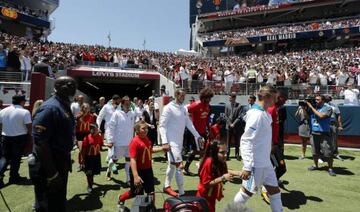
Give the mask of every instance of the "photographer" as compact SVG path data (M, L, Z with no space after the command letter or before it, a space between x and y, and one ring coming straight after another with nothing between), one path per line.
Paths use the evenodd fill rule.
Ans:
M314 107L309 100L306 103L309 108L311 112L310 118L311 124L311 136L310 141L311 141L313 157L315 165L308 168L309 171L319 170L318 161L319 157L322 157L327 160L328 164L328 172L330 176L336 176L336 175L332 168L333 166L333 145L331 141L330 130L330 125L332 110L332 108L325 104L325 97L322 95L317 95L315 98L316 106Z

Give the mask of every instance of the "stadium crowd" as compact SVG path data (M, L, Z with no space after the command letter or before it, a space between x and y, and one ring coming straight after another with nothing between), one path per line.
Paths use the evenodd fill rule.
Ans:
M330 85L343 86L347 84L359 85L360 81L360 47L340 48L332 50L307 50L283 52L267 54L252 54L245 56L224 56L212 58L178 55L171 53L115 48L108 48L101 46L80 45L49 42L39 42L1 33L0 38L0 71L23 72L23 79L28 80L32 71L37 71L35 67L49 64L47 76L52 76L59 71L78 64L101 65L126 68L135 68L156 70L191 92L197 92L202 87L211 81L224 83L225 93L229 93L233 84L250 83L265 83L279 86L299 84L303 83L313 85L325 86Z
M233 39L245 37L255 37L271 35L284 34L303 32L332 29L345 28L359 26L360 24L360 19L356 18L352 19L342 20L328 21L330 20L316 22L306 23L297 23L289 25L289 24L274 26L249 27L243 28L239 30L233 31L226 31L200 34L199 33L199 37L204 41L211 41L229 39Z

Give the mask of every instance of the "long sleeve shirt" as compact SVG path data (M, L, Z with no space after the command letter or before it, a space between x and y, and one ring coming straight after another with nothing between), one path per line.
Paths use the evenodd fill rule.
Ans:
M194 126L188 115L187 109L182 105L176 104L174 101L165 106L161 115L160 120L159 130L163 145L164 144L170 144L171 147L177 147L182 149L183 143L183 135L186 126L194 136L197 141L200 136L194 127ZM196 142L198 149L198 143Z
M115 146L128 146L133 137L134 133L134 126L136 117L136 113L133 111L129 111L126 113L123 111L118 110L113 113L109 122L107 132L108 130L107 137L108 143L110 143L114 145Z

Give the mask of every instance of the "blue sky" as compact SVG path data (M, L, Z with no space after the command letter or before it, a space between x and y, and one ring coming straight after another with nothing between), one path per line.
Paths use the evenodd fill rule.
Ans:
M95 44L108 45L107 34L111 31L111 46L125 48L130 48L141 49L145 37L146 41L146 49L160 51L168 51L172 52L181 48L185 49L189 49L190 28L189 27L189 0L60 0L60 5L51 16L55 19L55 29L50 36L48 40L84 44Z

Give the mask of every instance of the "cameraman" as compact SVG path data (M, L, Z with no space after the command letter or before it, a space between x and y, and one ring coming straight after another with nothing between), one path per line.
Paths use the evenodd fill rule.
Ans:
M316 107L315 109L311 102L307 101L307 105L309 108L311 113L310 117L311 125L311 137L310 141L312 146L313 157L315 165L308 168L309 171L319 170L318 164L318 160L320 156L326 159L328 163L328 172L330 176L336 176L336 175L332 168L333 166L333 145L331 141L330 130L330 124L331 120L332 108L325 103L325 96L321 95L318 95L315 97Z

